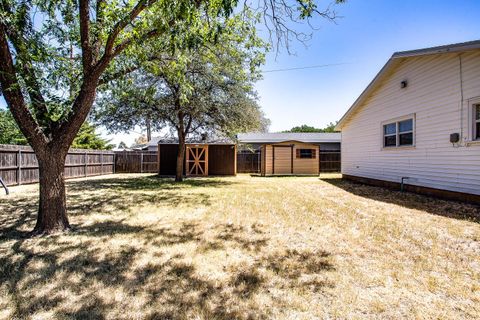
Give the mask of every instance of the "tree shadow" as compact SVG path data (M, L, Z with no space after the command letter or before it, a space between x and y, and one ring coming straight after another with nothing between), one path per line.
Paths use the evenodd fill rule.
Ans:
M465 220L480 223L480 206L471 204L431 197L408 192L403 192L375 186L368 185L346 180L341 178L323 178L321 180L354 195L382 202L393 204L407 208L424 211L430 214L462 220Z
M205 229L199 222L186 221L170 228L151 226L132 226L123 221L96 223L79 228L79 232L66 235L35 239L14 239L9 250L0 257L0 281L11 302L12 318L25 318L40 312L53 312L54 317L73 319L133 318L152 319L189 319L194 317L208 319L264 319L269 317L269 311L258 302L259 296L268 297L272 288L278 291L300 288L315 293L327 291L335 285L324 278L334 269L330 253L320 250L308 250L280 249L271 244L261 226L250 227L228 224L220 224ZM181 246L196 248L212 239L222 239L223 246L212 250L240 250L254 259L228 266L226 277L218 278L203 275L184 253L171 254L171 248ZM263 239L252 248L250 244L252 238ZM121 239L125 240L120 246L116 245Z
M128 178L103 177L100 179L93 179L72 181L68 181L68 189L72 191L81 191L86 189L93 190L99 189L136 191L138 190L143 191L172 190L190 188L222 187L234 184L236 182L215 178L188 178L181 182L175 182L173 178L167 178L156 175L151 175L149 176L134 177Z
M28 237L35 221L38 208L38 201L34 201L30 198L24 197L12 199L10 198L4 199L0 205L0 240L11 238L19 239Z
M163 179L156 176L147 176L132 178L107 178L78 181L67 181L67 205L68 215L74 217L87 216L96 213L131 212L139 207L151 205L155 206L174 207L185 206L194 207L211 205L210 195L207 191L203 192L203 188L226 186L233 182L217 179L192 179L177 183L170 179ZM38 208L38 200L30 196L17 195L13 197L5 197L0 204L0 239L17 239L29 236L29 231L33 229ZM79 226L72 225L74 231Z

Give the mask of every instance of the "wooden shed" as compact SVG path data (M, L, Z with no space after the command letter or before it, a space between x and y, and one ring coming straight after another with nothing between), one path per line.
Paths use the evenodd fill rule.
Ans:
M237 171L236 154L236 144L227 142L201 142L197 143L191 141L186 144L184 168L184 176L223 176L236 175ZM170 176L175 175L176 169L176 162L178 151L178 143L165 141L160 140L158 146L159 174L163 176Z
M249 133L247 134L239 134L238 139L240 143L248 145L254 150L260 150L260 173L263 175L317 175L321 172L339 171L341 134L337 133Z
M262 156L263 158L261 170L262 175L287 175L291 174L298 175L317 175L319 172L319 162L318 158L319 152L319 145L304 143L296 141L286 141L280 143L262 145Z

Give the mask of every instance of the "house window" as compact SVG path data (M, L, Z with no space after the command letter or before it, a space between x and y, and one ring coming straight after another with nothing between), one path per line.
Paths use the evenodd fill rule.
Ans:
M414 142L414 125L413 118L403 120L385 124L383 126L383 144L385 148L394 147L413 146Z
M297 149L296 152L296 158L307 159L315 159L316 157L316 150L314 149Z
M480 104L476 104L475 106L474 104L474 134L475 140L480 140Z

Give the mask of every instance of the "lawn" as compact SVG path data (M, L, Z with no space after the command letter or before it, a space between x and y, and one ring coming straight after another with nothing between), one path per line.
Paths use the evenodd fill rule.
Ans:
M67 182L70 220L76 231L68 234L29 239L25 237L34 224L38 189L36 185L14 187L10 196L0 195L0 318L73 319L363 319L469 319L480 318L480 207L344 182L338 176L261 178L243 175L233 178L192 179L180 184L148 175L113 175Z

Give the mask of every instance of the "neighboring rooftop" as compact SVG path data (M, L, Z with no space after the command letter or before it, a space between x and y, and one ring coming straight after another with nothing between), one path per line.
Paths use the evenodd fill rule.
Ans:
M240 143L254 144L261 143L277 143L287 141L295 141L307 143L341 143L341 133L245 133L243 134L238 134L237 138Z
M187 144L217 144L221 145L230 144L235 144L233 141L227 138L204 139L198 138L187 138L186 141ZM157 144L178 144L178 138L163 138L157 140Z

